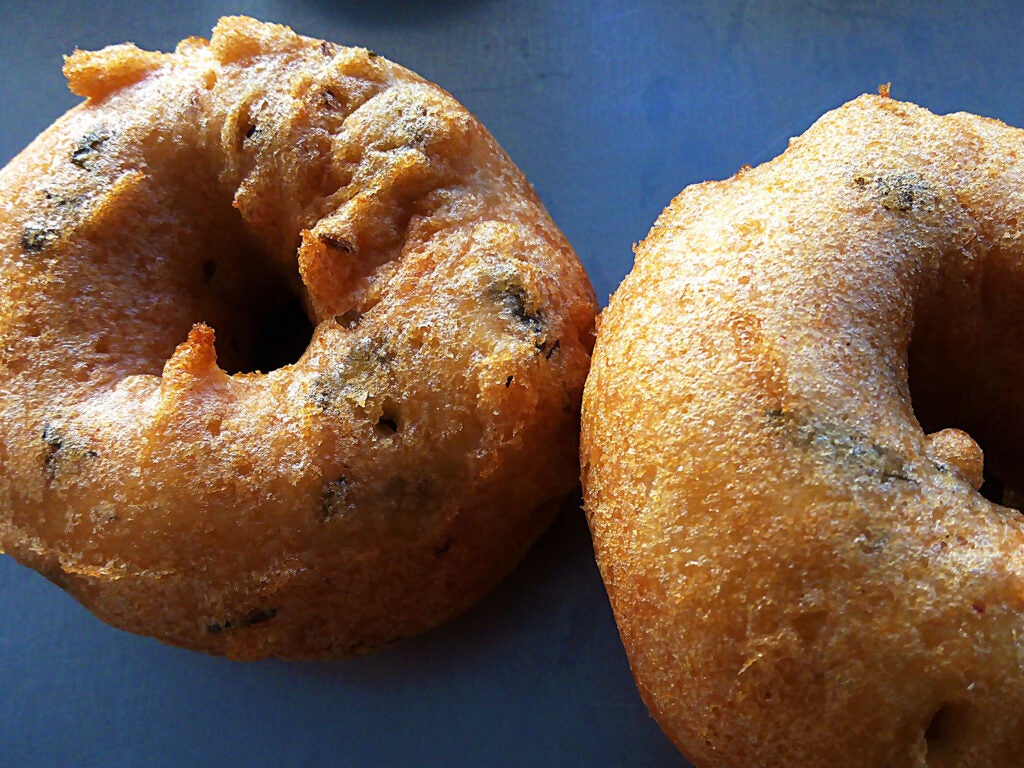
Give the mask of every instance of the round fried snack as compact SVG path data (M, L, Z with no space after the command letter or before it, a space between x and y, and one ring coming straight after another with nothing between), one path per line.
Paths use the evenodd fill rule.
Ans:
M1024 132L971 114L937 117L917 106L868 95L824 116L777 159L726 181L688 187L669 205L636 253L636 265L603 315L584 399L582 450L585 500L601 569L640 691L666 732L699 768L1019 767L1024 758L1024 517L981 495L982 447L993 498L1008 503L1024 481L1019 450L1024 412Z
M332 45L246 18L227 18L205 39L186 39L169 55L122 45L69 57L65 68L72 90L87 100L55 123L0 174L0 545L69 591L98 616L117 626L182 646L241 659L337 657L367 650L437 625L467 609L516 564L578 481L578 407L589 361L595 300L585 272L526 181L481 125L446 92L370 51Z

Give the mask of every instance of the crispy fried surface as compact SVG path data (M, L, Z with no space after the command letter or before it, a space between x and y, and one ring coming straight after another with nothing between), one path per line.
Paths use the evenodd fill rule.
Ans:
M1004 484L1007 503L1021 490L1019 436L1024 428L1024 314L1024 132L964 113L940 118L912 105L867 95L823 117L778 159L725 181L687 188L668 207L636 252L636 265L602 316L592 371L585 391L582 446L585 500L604 578L641 693L666 731L699 768L1024 765L1024 527L1020 513L979 495L982 461Z
M589 359L595 301L584 271L525 180L481 125L443 90L371 52L300 37L284 27L233 17L221 21L209 42L190 38L168 55L124 45L69 57L65 69L71 88L88 100L56 122L0 174L0 545L65 588L103 620L186 647L239 658L339 656L366 650L433 626L463 611L512 568L577 481L577 411ZM291 350L291 360L267 359L267 345Z

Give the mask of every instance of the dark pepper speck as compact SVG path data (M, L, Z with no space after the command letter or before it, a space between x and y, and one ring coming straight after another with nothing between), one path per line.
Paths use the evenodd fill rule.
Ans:
M63 441L56 429L52 424L48 422L44 426L42 437L43 442L49 447L44 462L44 468L51 476L55 473L57 460L58 455L63 446Z
M917 173L895 173L879 177L876 181L876 192L882 207L887 210L901 212L909 212L924 202L929 194L929 184Z
M60 229L46 222L34 221L27 223L22 230L21 243L24 252L33 254L42 252L58 241L60 237Z
M342 515L347 507L348 489L347 479L344 475L335 480L324 484L322 491L322 514L321 521L326 522L335 517Z
M243 622L243 626L251 626L257 624L263 623L272 619L277 615L277 609L257 609L250 613Z
M76 143L70 158L72 163L85 170L91 170L99 158L103 144L111 138L110 132L104 128L98 128L86 134Z
M320 233L318 238L322 244L333 250L348 254L353 253L356 249L354 245L348 240L342 237L328 233Z

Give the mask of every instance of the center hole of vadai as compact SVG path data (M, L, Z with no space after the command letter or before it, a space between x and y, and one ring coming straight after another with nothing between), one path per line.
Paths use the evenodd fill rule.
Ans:
M305 310L305 290L299 274L297 258L298 234L293 245L281 241L267 242L265 232L254 231L215 180L219 171L203 166L200 157L191 165L177 158L172 173L160 178L159 195L152 201L153 212L130 220L118 240L104 249L100 267L107 272L106 282L111 285L109 347L101 359L122 358L122 373L159 375L179 344L183 344L194 324L202 323L213 329L218 367L230 374L272 371L297 362L311 343L314 327Z
M267 372L295 363L302 355L310 342L314 328L307 315L300 296L291 295L278 302L267 311L253 313L251 320L255 329L254 339L248 355L242 356L237 363L237 370L233 370L234 366L224 368L229 373L261 371Z
M218 365L229 374L256 372L266 373L296 362L303 354L311 339L314 327L306 312L302 296L289 277L272 268L266 258L245 247L242 254L210 256L201 265L204 301L196 321L203 321L215 329Z
M1014 347L1024 335L1024 319L1009 303L1012 295L1024 295L1024 284L1017 286L1004 283L971 304L959 297L946 295L930 302L915 318L915 326L908 353L909 386L915 415L927 434L954 427L968 433L984 453L983 483L979 491L992 502L1019 509L1024 508L1024 469L1020 460L1019 436L1024 428L1024 394L1021 390L1024 379L1024 358ZM964 309L981 304L983 311Z
M254 236L228 198L218 195L186 197L179 193L173 204L183 211L182 245L167 257L165 274L174 314L166 317L167 324L157 332L167 339L164 361L185 338L194 323L204 323L214 330L218 366L229 374L258 372L266 373L297 362L310 343L314 328L305 310L304 291L299 275L295 251L272 252Z

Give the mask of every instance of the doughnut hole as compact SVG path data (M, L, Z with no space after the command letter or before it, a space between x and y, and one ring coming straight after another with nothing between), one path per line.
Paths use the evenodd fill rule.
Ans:
M179 283L180 301L188 306L188 327L197 322L204 322L215 330L218 365L229 374L272 371L296 362L308 348L313 332L313 324L307 314L297 271L294 276L285 275L267 258L240 238L235 242L201 259L199 266L190 270L194 280L191 286ZM168 341L168 357L187 334L177 330Z
M937 707L926 724L923 735L926 768L943 768L947 766L964 765L963 760L972 743L977 737L974 728L976 724L973 710L969 704L955 701L944 703Z
M255 340L249 359L241 361L239 372L254 371L271 371L296 362L304 353L310 342L314 327L306 312L302 298L295 294L286 294L272 304L271 312L254 313Z
M296 266L290 271L280 265L284 260L269 254L246 232L238 212L231 208L228 200L206 201L210 212L202 218L192 215L190 223L192 249L186 244L164 252L173 254L162 268L163 275L153 280L163 285L163 296L146 311L154 344L156 374L178 345L185 340L192 325L202 322L214 329L218 365L229 374L259 372L266 373L296 362L306 350L312 338L313 325L306 311L306 297Z
M159 375L178 345L185 341L193 324L204 323L214 329L218 365L229 373L270 371L297 361L309 344L313 333L294 250L274 252L255 240L232 201L231 192L215 184L216 174L200 157L175 148L174 163L158 153L172 151L161 146L149 149L149 163L171 169L159 174L120 173L115 166L109 177L97 174L81 182L73 217L63 222L68 256L59 262L61 273L51 299L68 309L55 322L52 333L75 347L75 356L89 372L90 381L113 380L137 374ZM53 200L72 193L54 183Z
M313 332L313 325L306 311L306 301L296 265L290 273L280 264L285 260L275 258L256 245L244 230L238 212L230 208L222 212L222 222L231 223L211 238L199 241L216 245L206 247L194 260L198 263L189 270L193 284L179 283L179 289L191 297L190 323L203 322L215 329L218 366L230 374L272 371L296 362L308 348Z
M983 451L983 482L979 492L995 503L1020 509L1024 506L1024 466L1019 460L1019 436L1024 430L1024 349L1019 342L1024 336L1024 268L1012 254L994 251L979 259L978 274L956 284L952 279L925 296L917 308L908 354L909 387L916 417L927 434L953 427L969 434Z

